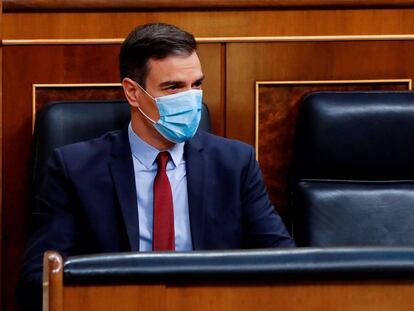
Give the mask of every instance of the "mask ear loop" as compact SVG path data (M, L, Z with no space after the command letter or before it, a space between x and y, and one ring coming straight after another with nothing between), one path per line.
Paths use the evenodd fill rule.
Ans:
M156 99L147 92L138 82L134 81L139 88L148 96L155 102L156 102Z
M153 120L145 113L143 111L140 107L140 104L137 108L145 118L153 124L155 125L157 122ZM156 103L156 102L155 98L150 95L140 84L134 81L139 88L148 96Z
M154 125L157 123L149 117L149 116L142 111L140 107L137 107L137 108L145 118L149 121Z

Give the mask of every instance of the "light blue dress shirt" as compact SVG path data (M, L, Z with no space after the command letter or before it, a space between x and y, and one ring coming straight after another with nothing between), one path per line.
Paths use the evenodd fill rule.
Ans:
M139 239L140 243L139 248L140 251L152 251L153 221L153 185L157 170L156 157L160 151L142 140L132 129L131 124L129 124L128 133L132 154L135 177L139 226ZM187 187L186 169L184 155L184 143L179 143L167 150L170 154L170 159L167 164L167 174L172 189L173 199L175 241L175 245L176 251L188 251L193 249L190 227Z

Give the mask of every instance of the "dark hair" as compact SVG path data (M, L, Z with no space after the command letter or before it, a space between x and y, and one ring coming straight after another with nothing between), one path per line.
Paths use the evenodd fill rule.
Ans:
M163 59L172 55L191 55L196 49L196 43L193 35L173 25L161 23L154 23L136 27L126 38L121 47L119 62L120 66L120 72L121 80L126 77L132 79L140 84L145 89L145 82L149 69L147 64L150 59Z

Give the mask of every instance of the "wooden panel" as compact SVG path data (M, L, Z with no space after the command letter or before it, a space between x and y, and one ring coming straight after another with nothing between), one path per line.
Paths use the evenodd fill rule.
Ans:
M34 111L38 111L42 107L51 102L65 100L108 100L125 99L124 93L121 85L115 86L103 84L99 86L95 86L90 84L70 85L44 85L34 85L34 94L35 98L33 99Z
M4 131L3 150L4 177L3 191L4 195L3 224L4 241L3 246L3 266L2 283L4 287L2 303L6 310L14 310L14 292L20 263L27 236L28 223L26 206L27 202L27 179L32 130L32 88L33 84L64 84L115 83L119 82L118 61L119 45L55 45L51 46L44 45L40 46L4 46L4 81L3 106L4 112L3 127ZM220 44L200 44L199 53L206 78L204 85L205 93L205 100L209 107L213 122L213 131L220 134L223 128L221 111L224 105L223 100L222 82L220 75L223 69L221 64L222 48ZM61 98L54 89L37 90L36 94L45 100L49 98L54 100L71 98L75 99L86 95L80 95L79 91L75 90L64 92Z
M239 139L251 144L255 145L255 81L302 81L325 80L361 80L384 79L412 79L414 75L414 60L411 56L414 51L414 41L392 41L386 42L375 41L371 42L296 42L252 44L254 43L227 44L227 88L226 135L231 138ZM272 201L286 219L289 211L285 211L286 193L286 187L291 149L291 142L297 109L296 103L303 92L318 89L313 86L305 87L301 90L287 88L279 92L274 90L265 95L266 90L262 90L261 96L268 96L263 100L270 105L279 105L280 110L262 111L262 120L264 115L272 119L279 119L281 123L270 125L266 123L261 124L261 135L264 139L260 144L259 152L264 152L271 150L270 155L266 156L261 153L259 159L264 173L266 185L270 191ZM406 88L407 84L398 84L397 89ZM390 86L391 90L397 86Z
M387 311L391 310L410 311L414 302L414 284L407 282L388 281L372 282L353 282L286 283L260 284L252 282L248 284L188 284L183 285L169 284L165 287L161 285L146 286L132 285L126 286L64 287L64 311L107 311L111 310L128 311L155 310L182 311L207 310L246 311L256 310L271 311L275 310L294 311L318 311L322 310L337 311Z
M254 310L269 311L279 310L288 311L319 311L323 310L336 311L369 311L410 310L414 301L413 295L414 285L408 283L376 282L356 282L342 283L326 282L322 283L295 284L295 283L268 285L245 284L244 286L211 286L189 287L171 287L168 291L168 310L176 310L185 311L196 310L200 311L209 310L246 311Z
M291 158L298 111L301 100L306 93L317 91L350 91L373 90L391 90L398 91L410 89L411 81L353 81L355 82L348 81L344 82L336 81L314 81L314 83L298 82L285 83L281 82L272 84L271 82L258 84L256 108L257 118L255 126L256 132L256 150L270 198L276 204L278 211L284 214L286 211L286 206L288 195L288 181Z
M105 286L85 287L85 290L79 290L79 287L73 287L69 286L64 288L64 303L65 301L64 311L73 310L82 310L109 311L113 310L134 311L151 311L170 310L166 305L166 285L131 285ZM115 299L112 297L118 297Z
M127 12L112 13L108 12L62 13L4 13L4 39L31 39L86 38L124 38L131 29L139 24L151 22L163 22L172 23L194 33L196 37L261 36L295 36L318 35L363 35L414 34L414 8L407 9L378 9L320 10L255 10L225 11L219 10L209 11L201 10L197 11Z
M145 9L143 10L164 8L173 9L198 8L208 9L227 8L264 8L309 7L372 7L376 6L399 7L405 7L414 5L414 1L410 0L391 1L387 0L356 0L352 1L346 0L224 0L183 0L179 1L167 0L119 0L115 1L99 0L61 0L58 2L51 0L3 0L5 12L14 11L58 10L101 10L110 9L114 10L125 9Z
M199 44L198 53L202 64L202 68L206 78L203 82L203 100L207 103L211 117L212 131L215 134L220 135L224 135L224 124L225 120L223 112L225 109L225 76L223 73L225 66L225 61L223 58L223 45L219 44Z
M251 43L234 43L228 44L227 51L227 132L227 136L239 139L254 145L254 125L255 81L261 81L351 80L394 79L412 79L414 75L414 60L411 56L414 52L414 41L389 41L385 42L375 41L363 41L359 42L302 42L268 43L255 44Z

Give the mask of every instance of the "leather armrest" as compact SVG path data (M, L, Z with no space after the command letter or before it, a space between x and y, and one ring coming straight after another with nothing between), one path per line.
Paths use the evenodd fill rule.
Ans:
M350 279L412 279L414 275L414 247L342 247L340 248L307 248L264 250L179 252L169 253L124 253L97 255L76 256L67 258L64 263L64 283L69 284L122 283L189 282L198 282L213 281L217 282L252 281L320 280L327 279L335 280Z

